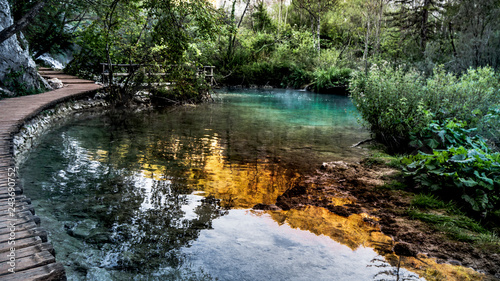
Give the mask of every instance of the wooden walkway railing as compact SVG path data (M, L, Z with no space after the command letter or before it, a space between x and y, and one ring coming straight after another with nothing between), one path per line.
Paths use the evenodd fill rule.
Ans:
M41 69L40 74L48 78L58 78L63 81L66 87L41 94L0 100L0 277L0 281L15 280L66 280L65 270L62 264L56 261L53 247L48 241L47 233L40 226L40 220L36 215L30 199L23 195L23 188L18 180L16 167L14 161L12 139L24 123L42 111L62 101L87 95L101 88L92 81L84 80L48 69Z
M101 75L102 77L102 81L104 85L108 85L110 80L110 73L112 73L112 76L123 77L128 76L139 68L148 65L132 64L115 64L101 63L102 71ZM197 69L198 75L202 75L206 78L212 87L215 81L214 72L215 66L203 66ZM151 73L147 75L165 76L170 73ZM110 67L117 68L122 72L110 72Z

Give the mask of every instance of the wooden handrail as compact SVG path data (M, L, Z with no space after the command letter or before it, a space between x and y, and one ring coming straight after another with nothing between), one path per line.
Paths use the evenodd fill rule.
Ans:
M102 74L101 72L103 82L104 84L107 77L110 78L109 68L110 66L125 67L133 67L150 66L150 64L118 64L100 63L101 66L102 64L103 69ZM198 68L197 72L199 73L203 73L206 78L210 78L210 85L213 85L215 80L214 77L214 72L215 66L203 66L199 68ZM117 73L113 72L111 76L127 76L131 74L129 73L117 72ZM150 73L146 75L155 75L159 76L168 75L168 73ZM168 65L169 67L176 66L178 65ZM108 69L106 69L106 66L108 66Z

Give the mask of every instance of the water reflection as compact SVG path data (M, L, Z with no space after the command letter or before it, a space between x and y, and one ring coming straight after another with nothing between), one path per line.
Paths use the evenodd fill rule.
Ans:
M268 213L244 211L257 203L272 204L280 194L300 180L300 175L328 160L359 158L361 152L348 147L367 136L349 113L353 108L346 98L283 91L271 92L254 92L219 95L216 103L162 112L131 114L116 113L74 120L47 135L22 168L21 173L27 195L31 197L58 254L58 259L65 264L70 280L158 280L197 279L242 280L241 275L250 280L288 279L301 280L369 280L382 271L378 268L368 267L380 252L377 247L388 244L387 238L371 226L364 223L362 216L339 217L321 208ZM382 260L382 266L394 267Z

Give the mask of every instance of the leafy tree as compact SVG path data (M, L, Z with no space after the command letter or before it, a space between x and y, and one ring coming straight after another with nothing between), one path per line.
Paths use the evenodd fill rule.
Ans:
M306 11L309 14L311 22L311 27L316 30L317 42L316 47L319 54L320 51L320 32L321 22L322 16L332 9L336 4L338 0L294 0L292 3L301 9Z
M415 40L422 54L424 53L428 42L433 36L437 28L437 23L442 12L443 14L444 0L390 0L397 8L397 10L390 13L392 23L402 31L402 35Z
M450 3L449 8L450 13L447 23L449 34L449 40L452 47L452 52L454 60L454 71L463 71L472 66L475 68L488 65L497 68L500 66L500 57L499 53L500 45L500 34L498 31L500 28L500 2L496 0L476 0L468 1L461 0Z
M257 5L256 4L255 9L251 16L253 20L253 26L254 31L259 32L269 32L274 30L274 26L270 17L269 16L266 8L263 1L259 1Z

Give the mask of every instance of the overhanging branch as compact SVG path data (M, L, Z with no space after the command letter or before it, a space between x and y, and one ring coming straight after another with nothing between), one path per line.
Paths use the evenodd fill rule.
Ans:
M0 32L0 44L1 44L10 37L18 32L22 31L36 16L42 9L46 3L47 1L48 0L44 0L39 2L31 9L31 10L20 19L10 26L6 28Z

